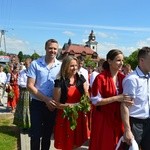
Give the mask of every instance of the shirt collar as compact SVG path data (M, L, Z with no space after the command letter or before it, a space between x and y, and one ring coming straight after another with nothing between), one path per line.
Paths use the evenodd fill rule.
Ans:
M150 78L150 73L149 73L145 75L138 66L137 66L135 70L138 76L142 78Z
M45 56L42 56L40 60L40 61L43 65L47 66L47 63L45 61ZM53 66L54 67L60 64L60 60L59 62L55 57L55 60Z

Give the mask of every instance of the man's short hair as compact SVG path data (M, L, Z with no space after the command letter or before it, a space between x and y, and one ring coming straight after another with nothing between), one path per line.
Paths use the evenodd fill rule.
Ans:
M50 39L46 41L45 46L45 50L46 48L49 42L50 43L57 43L58 45L58 41L54 39Z
M145 58L145 56L150 55L150 47L144 47L140 49L139 49L137 57L138 57L138 62L140 58Z

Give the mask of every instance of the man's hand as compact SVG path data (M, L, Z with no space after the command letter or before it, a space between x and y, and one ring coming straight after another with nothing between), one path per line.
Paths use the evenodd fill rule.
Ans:
M134 137L131 131L132 130L128 130L124 132L124 139L127 144L130 145L132 144L132 140Z
M46 101L46 104L47 106L50 111L54 111L54 110L57 106L56 101L52 99L50 99Z

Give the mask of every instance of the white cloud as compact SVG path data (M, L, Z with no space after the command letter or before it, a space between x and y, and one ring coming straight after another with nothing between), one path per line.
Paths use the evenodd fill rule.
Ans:
M69 31L69 29L78 28L95 29L93 30L98 29L112 30L121 31L131 31L138 32L136 31L146 32L150 32L150 27L132 27L116 26L110 26L91 24L74 24L64 23L48 22L28 22L30 21L26 22L20 21L18 27L22 28L35 29L49 30L52 29L59 30L63 29L63 30L67 28ZM18 24L17 20L16 23Z
M144 47L145 46L150 46L150 38L146 38L148 39L143 40L145 41L141 40L137 42L137 47L140 48Z
M131 47L133 46L129 47L120 47L120 50L123 52L124 56L128 56L132 54L132 53L139 48L135 47Z
M150 27L130 27L116 26L105 26L101 25L87 24L76 24L62 23L47 22L44 22L41 24L46 25L52 25L61 26L68 27L66 26L71 27L83 28L98 29L104 29L111 30L126 31L139 31L150 32Z
M106 42L104 43L98 44L98 48L97 53L98 53L100 57L105 58L106 58L107 53L112 49L118 49L122 51L124 55L124 56L128 56L138 48L132 47L126 47L120 46L112 43L108 43Z
M7 38L7 46L8 50L11 49L9 50L20 51L27 51L28 49L28 45L29 47L28 42L17 39L13 39Z
M18 54L21 50L23 53L24 54L30 54L31 52L29 49L29 47L30 45L28 41L24 41L19 39L14 38L6 37L5 44L6 42L6 52L9 53L13 53ZM1 48L4 52L5 50L4 43L3 39L2 42Z
M76 34L70 31L65 31L62 33L70 37L71 37L75 35Z
M103 58L106 58L106 55L108 52L110 50L117 47L115 44L105 42L105 43L98 44L97 51L98 55Z
M96 37L105 38L111 37L107 34L102 32L95 32Z

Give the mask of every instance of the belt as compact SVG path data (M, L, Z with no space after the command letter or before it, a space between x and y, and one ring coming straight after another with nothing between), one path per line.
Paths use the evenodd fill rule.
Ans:
M32 98L32 101L35 103L40 103L46 105L45 102L39 100L34 98Z
M142 119L137 118L133 117L130 117L130 120L134 122L141 123L145 123L150 121L150 118Z

